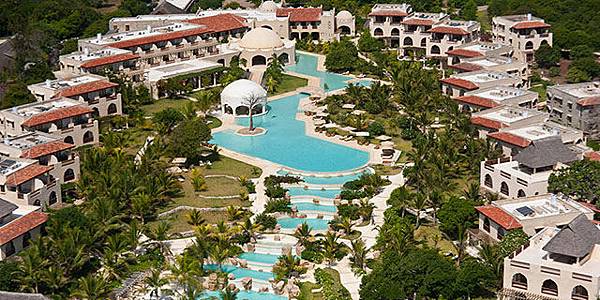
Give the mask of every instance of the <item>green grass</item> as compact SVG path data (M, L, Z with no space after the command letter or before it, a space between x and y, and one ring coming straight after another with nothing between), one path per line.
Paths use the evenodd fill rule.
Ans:
M187 103L191 102L190 100L181 98L182 99L171 99L165 98L167 99L161 99L151 104L142 106L141 108L145 113L146 115L150 116L157 112L161 111L168 108L173 108L179 110L183 108Z
M546 86L542 84L540 84L535 86L534 86L529 89L531 91L538 93L538 103L547 101L546 96Z
M415 239L425 241L431 247L436 248L442 253L450 252L456 255L456 251L451 241L447 240L443 235L441 231L436 227L432 225L422 225L415 231Z
M320 285L316 283L310 282L301 282L299 288L300 286L300 292L301 290L299 297L296 299L301 300L320 300L324 299L322 293L312 293L313 288L314 289L319 289Z
M276 87L276 90L274 94L269 96L272 96L294 91L298 88L306 86L308 84L308 80L307 79L294 76L286 74L283 74L282 80L280 84Z
M223 156L220 156L219 160L212 162L212 167L202 167L203 174L206 175L228 175L236 177L244 176L248 178L258 178L262 174L262 170L259 168L234 159Z
M222 125L222 121L215 117L211 116L208 116L207 115L206 120L210 122L208 125L209 128L212 129L220 127Z
M205 196L225 196L238 195L242 189L242 187L238 180L233 179L225 177L208 177L210 178L205 178L208 189L205 191L198 192L198 194Z
M193 230L193 226L187 223L189 211L183 210L172 214L159 220L155 221L149 223L149 226L156 226L159 222L164 220L168 221L171 226L169 232L170 234L182 232L189 231ZM201 213L206 223L211 224L215 224L221 221L227 221L227 216L226 212L222 211L205 211Z

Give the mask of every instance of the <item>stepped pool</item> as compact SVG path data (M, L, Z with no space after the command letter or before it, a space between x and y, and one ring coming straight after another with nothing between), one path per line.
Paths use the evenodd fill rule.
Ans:
M335 197L341 193L341 189L306 189L302 187L289 187L286 189L288 189L290 196L316 196L318 197L334 199Z
M303 182L299 184L307 183L305 184L324 185L341 185L348 181L351 181L359 178L362 174L367 173L371 173L366 170L358 173L346 175L336 176L311 176L291 174L285 170L281 170L276 173L283 176L286 175L301 177L303 180Z
M241 279L245 277L250 277L257 280L268 281L274 278L274 274L270 272L264 272L243 268L237 266L229 265L222 265L221 270L226 273L229 273L234 275L236 279ZM219 266L215 264L208 264L203 266L207 270L215 271L219 269Z
M324 205L306 202L301 202L303 203L295 203L291 204L291 206L295 206L298 210L299 211L310 211L321 212L336 213L337 211L336 207L332 205Z
M256 262L260 263L273 265L277 262L279 255L261 253L251 252L245 252L237 256L241 259L248 260L246 261Z
M294 230L297 226L301 224L306 223L314 230L324 231L328 229L328 224L330 220L321 219L301 218L290 218L286 217L278 219L278 224L280 224L283 229L290 229Z
M237 293L236 298L238 300L285 300L289 298L283 296L277 295L270 293L262 293L250 290L250 291L241 290ZM221 299L221 295L219 291L205 291L199 296L198 300Z

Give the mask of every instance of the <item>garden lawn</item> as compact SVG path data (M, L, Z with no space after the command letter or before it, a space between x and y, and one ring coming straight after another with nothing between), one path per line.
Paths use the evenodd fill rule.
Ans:
M429 246L438 249L443 254L450 252L456 255L456 251L451 241L447 240L443 235L441 231L437 227L427 224L429 225L422 225L416 230L415 235L415 239L420 240L426 241Z
M209 177L205 178L208 189L205 191L198 192L198 194L205 196L228 196L239 195L242 187L238 180L233 179L225 177ZM190 181L186 181L186 183Z
M211 163L213 164L209 167L202 167L203 175L227 175L231 176L238 177L244 176L248 178L257 178L261 175L262 171L260 168L245 163L237 160L220 155L220 159Z
M545 102L546 100L546 86L543 84L539 84L530 88L529 91L532 91L538 93L538 103Z
M161 221L165 220L169 222L171 226L169 232L170 234L189 231L193 230L193 226L187 223L189 211L187 210L183 210L160 219L159 221L154 221L149 223L150 226L155 226ZM201 213L203 217L207 224L215 224L221 221L227 221L227 215L225 211L203 211Z
M163 110L169 108L173 108L179 110L183 108L187 103L192 102L188 99L181 98L175 99L171 99L167 98L158 100L151 104L142 106L141 108L147 116L151 116L155 113Z
M276 90L274 94L269 96L272 96L289 92L294 91L298 88L306 86L308 84L308 80L307 79L294 76L286 74L283 74L281 84L277 85Z

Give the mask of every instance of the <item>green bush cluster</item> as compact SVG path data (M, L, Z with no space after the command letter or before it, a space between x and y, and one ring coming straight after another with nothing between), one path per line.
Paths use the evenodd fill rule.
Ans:
M347 289L340 284L336 284L336 283L332 275L328 273L322 269L315 269L315 278L318 283L322 285L323 289L322 292L325 300L347 300L351 299L350 294Z

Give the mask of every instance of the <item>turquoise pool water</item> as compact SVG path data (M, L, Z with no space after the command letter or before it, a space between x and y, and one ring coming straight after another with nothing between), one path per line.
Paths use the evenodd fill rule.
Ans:
M306 203L302 202L304 203L293 203L292 206L296 206L299 212L300 211L316 211L325 212L336 213L337 211L336 207L331 205L323 205L311 203Z
M269 293L262 293L251 291L240 290L237 294L236 300L285 300L289 298L277 295ZM220 292L218 291L204 291L198 299L200 300L217 299L221 299Z
M327 92L345 88L348 84L345 82L353 78L351 77L333 73L325 72L317 70L318 60L317 56L301 53L296 53L296 64L285 68L290 71L320 78L321 80L321 87ZM363 86L368 86L371 82L367 80L364 80L354 83ZM325 89L325 85L327 85L327 89Z
M310 196L316 196L324 198L329 198L333 199L338 195L340 194L341 190L339 189L329 189L325 190L317 189L305 189L302 187L290 187L286 189L288 189L291 196L301 196L305 195Z
M249 252L245 252L237 256L240 258L249 261L267 264L274 265L278 260L278 255Z
M294 218L283 218L278 220L279 225L280 224L282 228L287 229L295 229L299 224L306 223L314 230L327 230L328 226L329 220L320 219Z
M307 176L300 176L304 181L304 183L321 185L326 184L336 184L340 185L345 183L345 182L354 180L360 177L360 175L367 172L367 171L359 173L350 175L338 176L327 177ZM276 172L280 175L288 175L289 173L283 170ZM298 176L297 174L292 176Z
M349 170L364 166L369 161L369 153L305 135L305 123L295 119L300 99L307 95L293 95L269 103L270 111L265 115L254 118L254 125L269 129L267 133L259 136L247 137L238 136L232 130L215 133L211 142L220 146L231 150L267 160L299 170L317 172L328 172ZM247 126L249 118L240 118L236 120L240 125Z
M249 277L260 280L267 281L275 277L272 272L262 272L243 268L231 265L222 265L221 269L223 272L230 273L234 275L236 279L241 279L245 277ZM219 269L218 265L214 264L203 265L205 269L213 271Z

